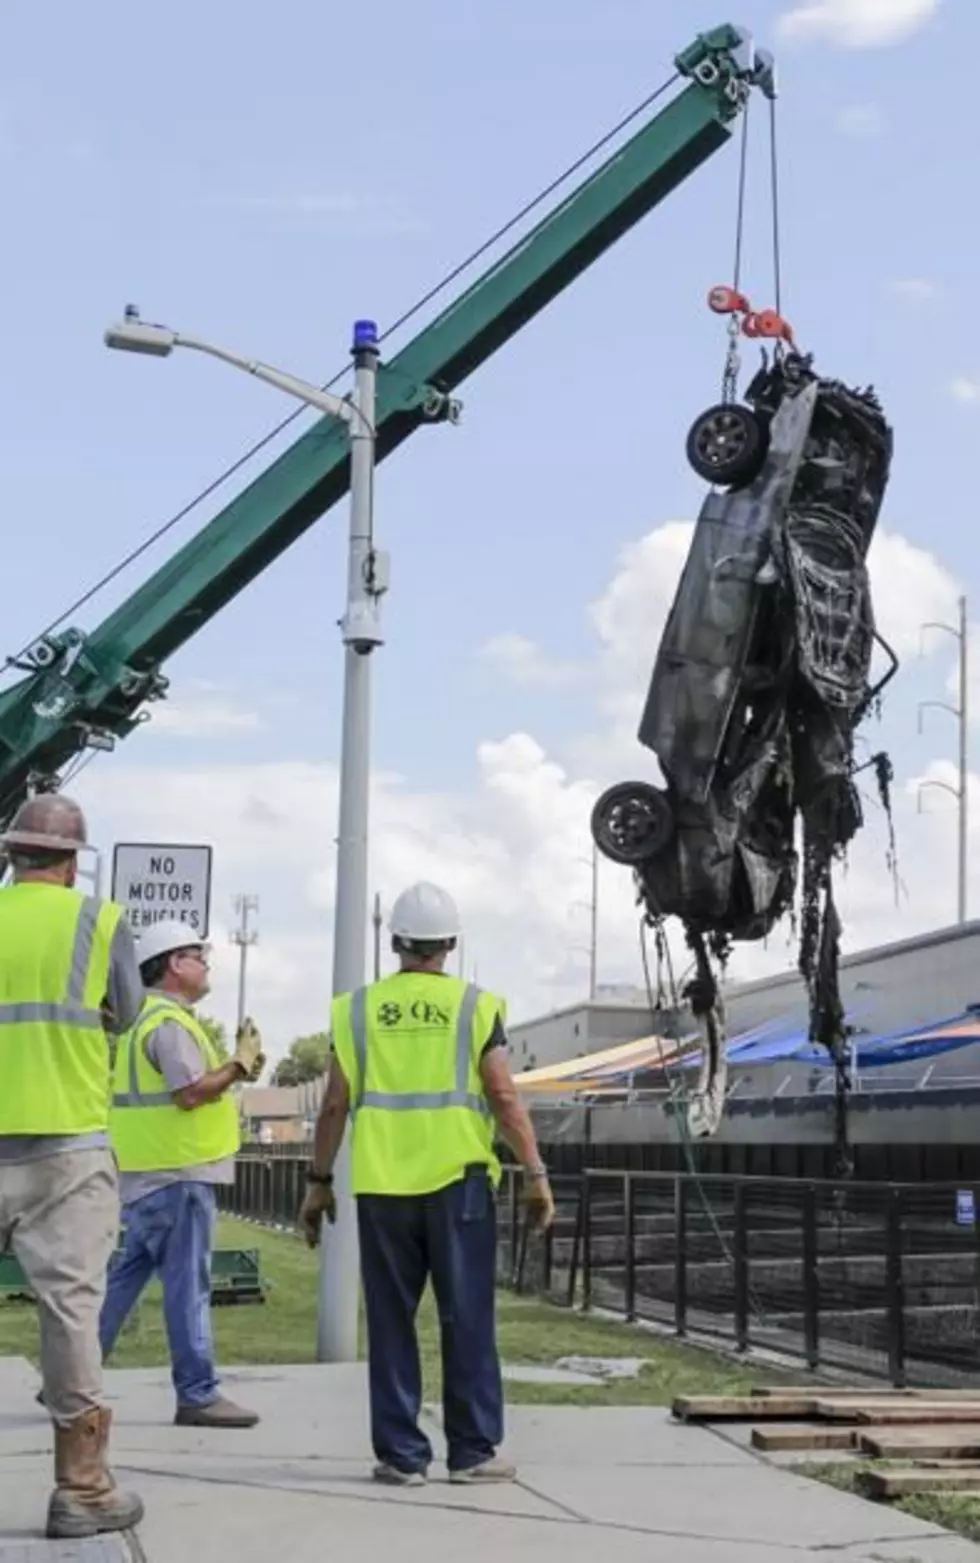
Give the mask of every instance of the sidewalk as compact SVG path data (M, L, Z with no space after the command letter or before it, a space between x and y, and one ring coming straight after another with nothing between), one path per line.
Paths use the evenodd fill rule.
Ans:
M980 1548L883 1506L875 1506L790 1473L707 1429L673 1424L664 1409L517 1407L510 1410L508 1452L520 1463L519 1485L480 1492L450 1487L438 1469L428 1488L394 1492L371 1484L363 1367L232 1369L225 1376L227 1391L263 1414L256 1430L217 1433L175 1428L168 1375L159 1369L109 1372L108 1383L116 1419L113 1464L120 1480L139 1489L148 1511L137 1537L68 1544L39 1540L50 1482L51 1438L46 1416L33 1402L39 1380L22 1359L0 1359L0 1563L298 1563L322 1563L327 1556L384 1558L387 1563L499 1563L501 1559L534 1557L544 1563L788 1563L823 1555L849 1563L980 1563Z

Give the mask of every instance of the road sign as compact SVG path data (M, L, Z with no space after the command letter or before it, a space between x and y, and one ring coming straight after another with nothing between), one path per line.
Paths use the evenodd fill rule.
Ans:
M113 857L112 899L124 906L135 933L139 933L164 917L175 917L187 923L196 936L207 938L209 923L212 869L212 847L203 845L176 844L166 845L128 843L115 845Z

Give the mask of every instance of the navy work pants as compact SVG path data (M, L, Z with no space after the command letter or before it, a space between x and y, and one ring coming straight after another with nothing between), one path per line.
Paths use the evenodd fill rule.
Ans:
M430 1441L419 1425L422 1387L415 1319L427 1280L431 1276L440 1318L444 1389L443 1408L449 1470L467 1470L493 1457L503 1438L503 1391L495 1338L495 1197L484 1167L480 1167L444 1190L424 1196L358 1196L358 1217L368 1333L372 1440L376 1459L406 1472L423 1471L434 1458Z

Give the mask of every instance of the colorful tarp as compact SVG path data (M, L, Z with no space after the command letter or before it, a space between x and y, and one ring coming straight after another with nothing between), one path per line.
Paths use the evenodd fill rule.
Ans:
M516 1076L519 1090L533 1094L569 1097L620 1094L625 1090L652 1085L665 1068L693 1069L701 1062L700 1034L693 1032L679 1040L654 1035ZM879 1036L859 1029L852 1039L859 1069L877 1068L942 1055L980 1042L980 1013L971 1010L929 1024ZM809 1043L805 1021L796 1015L764 1023L729 1040L726 1051L729 1067L755 1067L782 1060L808 1064L813 1067L833 1067L828 1051ZM850 1024L861 1028L860 1011L848 1016Z

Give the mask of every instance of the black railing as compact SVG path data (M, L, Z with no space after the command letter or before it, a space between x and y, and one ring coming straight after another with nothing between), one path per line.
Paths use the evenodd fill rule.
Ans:
M650 1321L683 1336L715 1337L742 1351L762 1347L801 1360L812 1370L830 1367L895 1383L953 1382L980 1373L980 1187L733 1177L595 1170L553 1176L557 1219L545 1238L529 1236L523 1214L520 1175L506 1168L500 1195L498 1261L501 1283L569 1307L603 1309L633 1321ZM239 1159L236 1185L222 1199L228 1212L291 1228L302 1197L307 1157L290 1148L251 1148Z

